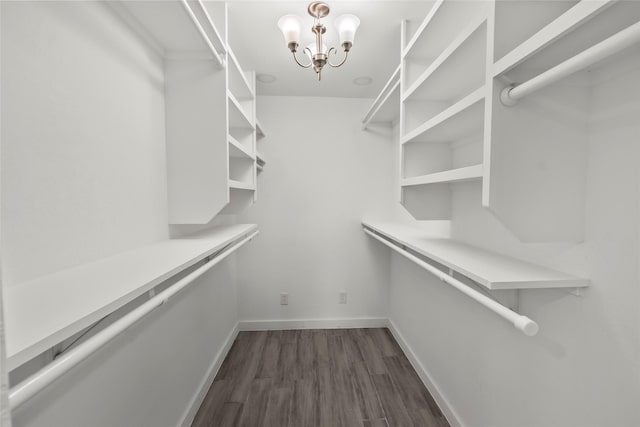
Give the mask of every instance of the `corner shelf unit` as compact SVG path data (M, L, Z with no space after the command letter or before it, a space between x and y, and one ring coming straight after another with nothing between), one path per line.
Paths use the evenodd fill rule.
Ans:
M489 290L526 289L567 288L586 287L590 285L589 280L527 262L451 239L430 237L425 231L397 224L362 221L363 226L402 247L420 255L466 277Z
M201 0L153 1L142 2L121 1L118 9L163 56L165 65L165 93L169 218L169 224L208 224L218 213L237 213L251 204L256 198L256 165L255 74L243 70L227 41L227 6L225 2L205 2Z
M5 287L4 291L7 361L9 370L14 369L64 340L69 338L151 290L156 286L180 272L204 260L230 244L257 232L256 224L241 224L211 228L205 233L163 241L74 268L54 273L34 280Z
M465 181L482 181L484 176L483 155L484 105L487 93L486 80L486 61L488 22L490 8L488 2L437 1L412 36L410 23L406 25L403 39L408 40L402 54L400 124L401 160L401 202L414 217L421 220L446 220L451 218L451 203L452 185Z
M451 204L459 182L478 181L482 204L523 242L559 241L580 242L583 238L587 137L589 77L582 73L539 90L514 106L504 106L500 100L501 91L510 85L524 82L565 61L640 21L640 2L607 0L531 1L463 1L441 0L436 2L421 23L405 23L404 27L400 83L401 203L415 218L422 220L451 220Z

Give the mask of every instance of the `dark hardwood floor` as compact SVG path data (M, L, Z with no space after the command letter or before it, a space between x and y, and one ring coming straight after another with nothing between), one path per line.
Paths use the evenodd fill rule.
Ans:
M234 426L255 427L444 427L450 426L387 328L370 329L298 330L276 331L240 332L223 364L194 420L192 426L230 427Z

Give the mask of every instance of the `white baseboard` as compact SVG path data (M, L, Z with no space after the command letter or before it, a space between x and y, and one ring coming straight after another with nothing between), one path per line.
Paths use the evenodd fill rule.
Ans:
M388 319L388 327L422 381L432 396L452 427L463 427L462 423L453 408L438 387L427 370L422 364L403 336L395 325L392 320Z
M207 393L213 382L215 377L238 334L239 330L239 323L236 323L219 351L214 359L200 385L197 392L193 397L184 414L180 426L185 427L190 427Z
M298 329L331 329L354 328L367 328L388 327L388 318L329 318L325 319L297 319L265 320L239 321L239 331L279 330Z

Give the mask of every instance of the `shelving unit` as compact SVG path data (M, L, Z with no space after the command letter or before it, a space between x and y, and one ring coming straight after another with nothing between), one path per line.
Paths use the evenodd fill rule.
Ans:
M493 252L450 239L442 238L432 238L422 230L395 224L363 221L363 226L395 243L468 278L489 290L523 289L565 288L587 287L591 282L587 279L578 277Z
M242 224L212 228L205 233L161 242L67 270L48 275L26 283L22 283L4 288L7 357L8 369L12 370L55 345L79 332L183 270L198 263L231 243L256 231L256 224Z
M507 107L500 102L500 93L506 86L526 81L628 27L640 21L640 3L631 1L489 1L463 2L438 0L420 24L406 23L401 68L400 140L401 144L401 203L417 220L450 219L452 195L461 181L476 180L481 182L482 204L521 240L527 242L559 241L580 242L583 236L586 161L589 75L583 73L535 93L515 106Z
M244 150L247 155L237 156L230 152L228 168L229 190L229 204L223 209L221 213L237 213L242 211L256 200L257 181L256 162L256 140L254 75L243 71L232 50L229 46L227 55L229 66L227 67L228 133L229 141L236 141Z
M486 67L488 19L490 10L488 2L460 2L442 1L436 3L412 35L406 34L404 38L409 41L403 51L401 77L401 117L400 121L401 163L401 202L415 218L423 220L435 219L442 220L450 219L453 186L458 182L483 179L483 143L484 103L486 96ZM406 31L411 32L411 24L406 24Z
M168 163L169 223L174 224L207 224L219 213L235 213L254 202L256 195L256 142L254 74L243 70L226 39L227 7L225 2L204 2L200 0L181 0L169 2L159 1L135 2L122 1L118 7L126 17L165 58L165 97Z

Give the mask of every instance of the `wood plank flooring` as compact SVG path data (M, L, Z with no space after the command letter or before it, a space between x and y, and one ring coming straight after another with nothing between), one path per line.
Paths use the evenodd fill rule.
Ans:
M450 427L445 418L387 328L365 329L300 330L240 332L213 383L193 422L193 427L440 427Z

